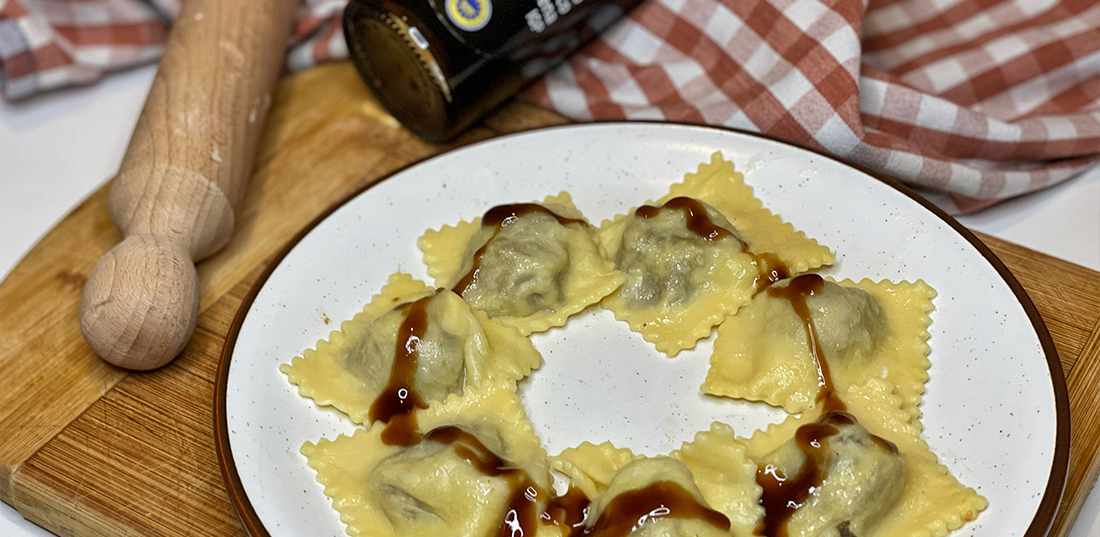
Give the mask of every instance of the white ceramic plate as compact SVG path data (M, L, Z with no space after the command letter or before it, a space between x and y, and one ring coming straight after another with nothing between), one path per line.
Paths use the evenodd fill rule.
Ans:
M938 290L930 338L932 366L923 405L924 438L956 477L989 499L989 508L955 535L994 537L1044 535L1061 492L1068 451L1068 413L1063 382L1050 339L1029 300L998 260L959 226L895 186L823 156L764 138L726 130L667 124L615 123L545 129L496 139L454 151L407 168L346 202L310 229L260 281L238 315L224 354L218 389L219 450L231 496L251 533L278 535L343 535L346 530L298 448L305 442L354 432L355 426L343 414L300 397L277 368L359 311L393 271L402 270L427 279L416 240L423 230L477 216L496 204L535 200L567 189L586 216L596 224L662 193L718 150L734 163L767 206L838 253L838 262L826 273L856 279L924 280ZM783 412L763 405L703 396L699 391L712 349L709 339L671 361L596 306L571 319L566 327L532 337L546 364L520 385L525 409L550 453L587 441L610 441L648 455L669 452L717 419L729 423L742 435L783 418Z

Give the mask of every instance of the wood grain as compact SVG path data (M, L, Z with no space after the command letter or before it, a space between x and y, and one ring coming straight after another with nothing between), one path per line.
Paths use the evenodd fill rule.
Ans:
M992 248L1025 288L1046 324L1055 342L1067 378L1078 359L1083 355L1096 356L1097 349L1093 347L1090 354L1085 353L1089 340L1097 335L1095 323L1100 313L1100 276L1097 272L1088 270L1077 270L1060 273L1051 272L1067 262L982 233L975 233L983 242Z
M1067 377L1067 386L1069 391L1073 440L1071 446L1069 475L1067 476L1066 491L1052 527L1051 534L1061 537L1067 534L1078 514L1088 493L1100 473L1100 357L1100 321L1097 321L1077 363ZM1094 285L1093 289L1100 288L1100 285ZM1095 279L1093 284L1100 284Z
M450 146L433 146L418 140L395 124L365 92L350 66L336 63L289 77L280 82L238 219L238 231L225 250L199 265L201 303L195 334L179 359L158 371L127 374L96 359L81 339L76 318L81 284L97 258L120 239L107 214L106 189L96 192L54 228L0 286L0 370L0 478L0 494L26 517L61 535L240 535L243 531L229 502L214 457L212 430L213 381L224 337L243 298L264 267L296 233L331 204L403 166L449 148L512 131L565 122L560 116L527 104L513 103ZM992 237L981 237L1017 275L1051 329L1068 380L1074 431L1070 474L1063 503L1051 535L1064 536L1096 474L1100 433L1100 274Z
M125 372L99 359L84 343L77 326L79 300L84 282L98 259L122 238L107 215L107 189L102 188L82 203L53 229L13 270L0 285L0 339L6 343L0 349L0 427L5 433L0 440L0 499L11 504L11 479L15 469L125 376Z
M127 369L146 370L158 368L175 358L187 343L194 328L199 306L198 280L193 264L217 252L230 240L269 107L272 92L283 65L283 52L299 4L294 0L191 0L182 6L159 62L159 67L109 195L110 216L126 238L107 253L87 277L80 305L80 328L87 342L103 360Z

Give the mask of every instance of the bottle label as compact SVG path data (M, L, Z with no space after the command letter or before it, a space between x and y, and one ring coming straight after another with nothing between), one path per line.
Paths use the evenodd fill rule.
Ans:
M574 6L581 4L585 0L536 0L537 7L526 13L525 17L528 27L532 32L539 33L543 32L547 27L557 21L559 16L563 16L570 12Z
M482 29L489 21L492 15L492 0L445 0L446 14L449 20L459 28L469 32L473 32Z

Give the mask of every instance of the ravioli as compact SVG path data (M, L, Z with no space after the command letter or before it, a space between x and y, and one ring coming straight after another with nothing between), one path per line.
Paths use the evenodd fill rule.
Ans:
M894 393L890 383L881 379L870 379L865 383L851 388L843 397L851 421L837 420L837 411L823 415L816 409L757 432L745 441L747 456L759 465L761 474L783 475L789 483L803 479L801 463L820 464L819 483L786 522L791 535L842 537L857 535L861 537L906 537L943 536L975 518L987 505L987 501L973 490L958 483L919 437L920 429L910 422L902 398ZM835 428L835 433L821 434L821 421ZM765 505L770 505L765 491Z
M723 514L730 523L729 534L750 536L763 518L763 510L758 504L760 488L755 481L755 464L747 460L743 444L735 438L730 426L715 422L711 430L698 433L693 441L686 443L668 456L681 463L688 469L694 484L686 489L698 490L704 504ZM589 442L584 442L576 447L563 450L560 454L550 458L552 469L568 478L570 490L575 489L587 498L606 498L613 481L621 478L621 470L647 457L623 448L619 448L608 442L596 445ZM664 528L665 534L680 535L677 531ZM671 475L683 475L682 471L674 468ZM590 514L596 506L595 501L589 508ZM590 527L595 519L588 519ZM666 457L654 457L662 461ZM666 462L657 468L667 466ZM652 530L661 530L663 526Z
M522 378L541 364L541 357L530 342L516 330L469 308L458 296L447 290L435 290L405 274L398 273L391 276L388 283L359 314L341 324L341 328L279 369L297 386L300 395L314 399L317 404L334 406L357 423L370 423L372 408L394 378L395 366L403 349L398 347L399 332L407 326L412 306L419 302L424 316L424 332L417 337L415 368L407 372L412 375L412 388L422 399L422 406L494 380L510 381Z
M904 401L904 411L911 421L916 421L929 365L927 340L934 290L922 281L893 283L885 280L877 282L865 279L859 282L826 280L818 291L806 295L805 299L819 347L838 394L871 378L883 378L896 385ZM751 303L719 327L709 370L701 389L707 394L762 401L794 413L806 411L813 406L820 387L818 366L808 342L806 326L790 300L777 293L790 283L789 279L756 296ZM817 277L809 274L802 279Z
M767 511L765 519L765 535L791 534L845 537L852 535L864 535L898 500L905 485L904 464L895 446L869 433L846 412L834 411L820 416L817 421L799 427L792 438L758 460L760 471L757 478L763 487L762 503Z
M592 500L585 523L586 531L593 535L652 537L658 536L695 537L730 537L730 523L725 515L709 506L696 485L691 472L683 462L664 456L638 459L627 464L616 473L603 493Z
M612 263L602 258L592 230L565 191L538 204L529 203L494 207L484 217L426 232L418 241L430 274L438 286L454 289L474 308L484 312L491 318L516 327L525 335L564 325L568 317L595 303L621 285L622 276Z
M764 521L764 510L759 503L762 489L756 481L757 465L747 459L743 443L737 439L732 428L726 424L715 421L709 430L697 433L692 441L684 443L681 448L670 453L671 457L684 463L694 476L694 480L706 502L715 509L723 513L731 522L731 532L736 535L754 535L757 527Z
M495 534L507 521L526 520L528 530L544 526L536 521L549 500L546 493L531 496L527 490L548 491L551 483L547 458L513 391L515 387L506 383L492 383L417 412L422 440L409 447L388 446L382 439L382 424L358 430L352 435L302 445L302 451L351 534L384 537L410 535L476 537Z
M732 164L716 152L709 163L701 164L697 172L687 174L682 183L673 184L668 195L602 223L599 234L600 245L607 256L624 274L625 284L603 301L603 305L667 356L674 356L710 334L713 327L745 305L764 283L832 263L836 255L764 208Z
M608 441L598 445L588 442L584 442L576 447L565 449L559 454L550 458L551 468L565 475L570 481L572 486L580 490L589 498L594 498L605 491L616 473L623 467L633 461L645 457L641 455L636 455L630 449L616 447Z

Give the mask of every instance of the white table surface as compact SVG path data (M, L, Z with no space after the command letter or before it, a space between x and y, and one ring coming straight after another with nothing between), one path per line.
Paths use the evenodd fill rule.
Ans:
M146 66L113 76L96 85L56 92L16 104L0 100L0 276L6 276L43 234L117 170L155 72L155 66ZM1096 270L1100 270L1100 166L1095 166L1085 174L1053 188L1001 204L976 215L959 218L963 225ZM1100 537L1100 494L1094 487L1069 537ZM0 534L9 537L38 537L50 534L24 519L8 505L0 505Z

